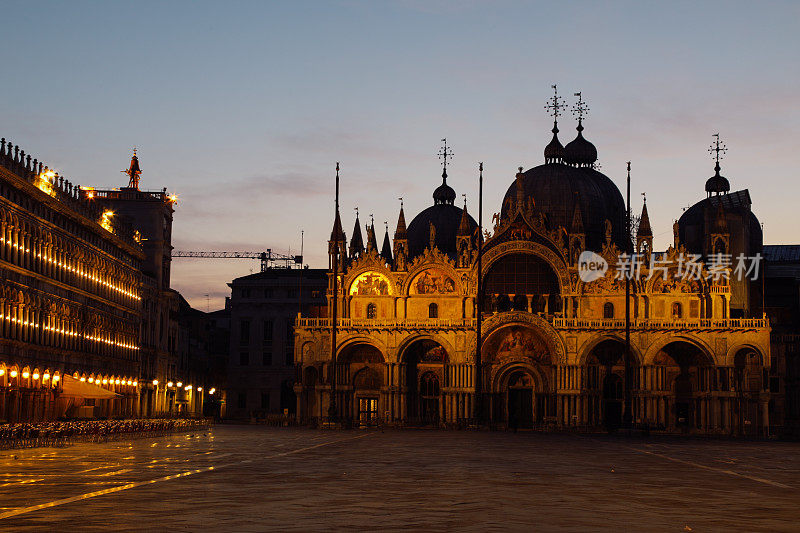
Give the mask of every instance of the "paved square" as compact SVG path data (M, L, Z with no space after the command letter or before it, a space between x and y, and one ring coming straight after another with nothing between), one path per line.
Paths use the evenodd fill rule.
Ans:
M700 531L797 531L800 525L800 444L665 438L644 439L602 436L440 431L322 431L222 425L204 433L103 444L82 444L62 449L41 449L0 452L0 530L27 531L187 530L240 531L349 529L502 530L563 530Z

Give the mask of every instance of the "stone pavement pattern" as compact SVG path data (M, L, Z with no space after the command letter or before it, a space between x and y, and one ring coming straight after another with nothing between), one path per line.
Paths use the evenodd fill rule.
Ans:
M104 444L83 444L61 449L20 450L0 453L0 531L158 531L168 529L216 531L250 531L347 529L584 531L601 529L619 531L733 531L798 531L800 525L800 444L711 440L558 435L553 434L432 431L322 431L241 426L219 426L206 432Z

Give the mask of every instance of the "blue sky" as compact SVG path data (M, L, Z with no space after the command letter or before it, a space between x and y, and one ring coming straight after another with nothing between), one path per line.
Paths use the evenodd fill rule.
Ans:
M349 236L356 205L365 219L374 212L377 227L388 221L392 232L402 195L408 219L429 205L441 172L436 155L442 137L447 137L455 153L448 179L458 194L467 193L473 215L477 204L477 161L485 161L484 217L491 218L520 164L526 168L542 163L552 121L542 108L555 82L566 97L580 90L591 108L584 135L597 145L601 170L623 188L625 161L632 160L634 210L641 209L640 192L646 191L657 249L671 241L671 225L685 207L702 198L704 182L714 171L707 149L717 131L730 149L721 165L734 190L749 188L767 243L798 243L798 157L800 114L796 93L800 82L800 4L791 2L667 2L349 1L322 2L2 2L0 133L81 185L123 186L132 146L139 147L143 189L167 188L181 196L174 223L174 245L181 250L297 250L304 229L306 258L312 266L323 266L333 212L333 171L336 160L342 163L342 213ZM220 307L230 279L259 268L257 262L176 259L172 282L197 308ZM560 137L565 144L574 137L574 119L562 117Z

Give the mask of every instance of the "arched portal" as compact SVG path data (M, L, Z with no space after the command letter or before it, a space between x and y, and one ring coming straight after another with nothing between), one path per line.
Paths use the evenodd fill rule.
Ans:
M716 376L713 359L699 347L689 341L679 340L666 344L656 356L653 362L653 370L654 378L650 388L655 390L650 394L657 398L656 408L649 418L656 418L659 424L668 429L676 428L685 430L706 428L708 424L705 415L707 410L704 404L704 397L715 388Z
M740 435L757 436L767 423L759 407L759 400L765 384L765 375L761 354L750 348L746 347L737 351L734 357L733 386L735 393L734 413L737 419L736 424Z
M587 404L587 420L590 426L605 426L610 432L618 429L622 423L624 411L625 345L620 339L610 338L600 342L591 350L586 360L586 374L584 386ZM638 383L638 363L632 353L631 358L632 377L630 383Z
M410 424L431 425L438 425L441 419L442 407L441 395L444 384L444 367L447 361L447 354L445 349L437 342L427 339L421 339L409 345L403 353L403 358L405 365L406 406L407 420Z
M379 414L386 409L381 390L384 384L385 368L385 359L377 347L365 343L357 343L343 349L337 360L337 402L339 411L344 417L362 424L372 424L377 423Z
M553 313L561 309L560 287L558 278L549 264L538 256L530 253L512 253L502 257L493 264L486 275L483 283L484 291L485 312L503 312L511 309L536 313Z
M490 394L490 412L494 422L504 424L510 429L532 427L534 423L543 423L547 417L555 415L555 400L550 393L553 373L553 359L541 332L529 325L511 324L492 331L487 337L482 346L482 358L484 362L484 375L490 376L488 387Z

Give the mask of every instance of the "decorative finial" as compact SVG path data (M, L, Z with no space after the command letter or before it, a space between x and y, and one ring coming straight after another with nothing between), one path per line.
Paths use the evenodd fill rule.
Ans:
M518 173L520 173L520 175L523 171L523 167L521 166L519 167L518 168Z
M558 132L557 123L558 117L562 115L561 109L566 106L563 101L563 97L559 96L557 92L557 86L555 84L551 86L554 91L554 95L548 99L548 103L544 106L550 116L554 118L553 134Z
M627 163L627 177L630 178L631 163L629 160Z
M354 209L356 213L357 218L358 220L359 214L359 209L360 208L356 207Z
M387 233L388 231L388 221L384 221L385 229Z
M136 156L137 156L137 149L135 145L133 148L133 155Z
M373 229L374 227L374 218L373 214L369 214L370 218L371 224L370 224Z
M453 155L453 151L447 145L446 138L442 138L443 146L437 154L442 161L443 167L443 172L442 176L445 180L447 176L446 170L448 158L452 159Z
M479 162L479 172L483 173L483 162Z
M647 204L646 203L646 192L642 192L641 194L643 198L643 203Z
M400 200L401 204L401 209L403 209L403 197L399 197L398 199Z
M721 142L719 136L719 132L712 135L715 139L708 149L709 152L715 160L715 168L718 172L720 170L719 165L719 161L723 158L723 154L727 153L727 148L725 144Z
M337 177L340 169L338 160L336 163L336 169Z
M579 121L578 128L579 132L583 129L582 124L582 118L588 114L589 108L586 104L582 99L582 92L578 92L573 95L578 97L578 102L572 107L572 111L573 115L578 117Z
M462 193L462 196L464 200L464 206L466 210L467 202L467 197L466 193Z

